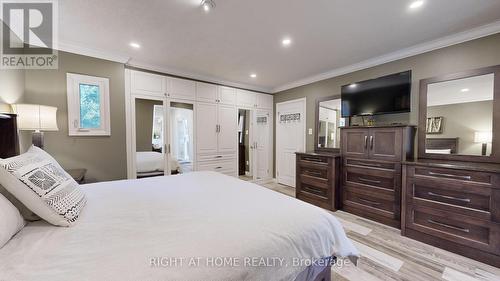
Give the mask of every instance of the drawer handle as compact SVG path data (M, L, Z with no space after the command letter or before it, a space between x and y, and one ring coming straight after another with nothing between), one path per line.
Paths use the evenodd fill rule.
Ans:
M382 167L382 165L380 164L373 164L369 163L371 164L365 163L356 163L356 165L370 167Z
M432 172L428 172L428 174L432 176L436 176L448 178L457 179L467 180L471 180L471 176L463 176L448 174L438 173Z
M364 136L365 148L365 150L368 149L368 136Z
M374 146L374 137L372 136L370 136L370 149L373 150Z
M222 169L222 167L218 166L220 167L215 167L215 169Z
M322 176L322 173L315 171L304 170L305 174L308 175L320 177Z
M428 192L428 195L436 197L439 197L447 199L454 200L462 202L469 203L471 202L471 199L467 198L459 198L451 196L449 196L438 194L432 192Z
M358 180L362 182L370 183L375 184L381 184L381 181L376 180L372 180L359 177L358 176Z
M222 158L224 156L216 156L213 158Z
M358 198L360 201L371 204L376 205L380 205L381 203L370 200L365 199L361 198Z
M324 162L320 160L322 159L316 158L305 157L302 159L306 161L317 162Z
M429 219L426 221L430 223L452 229L460 231L467 233L471 232L470 231L469 229L459 227L450 225L440 222L435 221L431 219Z

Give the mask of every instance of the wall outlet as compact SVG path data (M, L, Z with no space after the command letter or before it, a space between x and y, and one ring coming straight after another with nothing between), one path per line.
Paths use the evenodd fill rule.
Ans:
M309 128L308 130L308 134L311 135L313 134L313 132L312 128Z

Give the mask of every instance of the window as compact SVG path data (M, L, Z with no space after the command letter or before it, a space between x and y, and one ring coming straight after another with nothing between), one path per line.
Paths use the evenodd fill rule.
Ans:
M109 83L109 79L98 77L68 73L67 78L68 121L69 131L69 136L111 136L110 128Z

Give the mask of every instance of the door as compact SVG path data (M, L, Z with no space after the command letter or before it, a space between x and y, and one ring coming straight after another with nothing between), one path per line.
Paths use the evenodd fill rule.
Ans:
M241 108L255 108L257 102L256 99L256 93L244 90L237 90L237 106Z
M254 155L255 153L254 162L254 179L265 179L270 178L270 158L271 152L270 133L270 112L258 110L255 114L254 125L254 135L253 133L254 141Z
M402 128L374 128L370 130L368 143L369 149L369 155L371 159L383 160L390 161L401 161L402 155Z
M237 131L238 133L237 111L234 106L219 105L218 105L218 122L219 126L218 129L218 153L237 153Z
M305 124L306 104L306 98L276 104L277 116L276 121L276 167L277 181L279 183L295 187L296 173L296 152L305 152L305 146L306 128Z
M163 98L166 92L165 79L163 76L142 72L135 71L131 71L131 93L135 94L150 95L157 96Z
M217 104L209 103L204 103L200 102L196 104L197 111L196 118L197 137L196 141L197 153L203 154L212 153L217 153L218 124L217 119Z
M342 149L342 153L344 157L358 158L368 158L368 148L369 134L369 130L361 128L362 129L342 129L342 143L341 145Z
M218 97L218 102L222 104L229 105L233 105L233 107L236 103L236 89L228 87L223 86L219 86Z
M210 84L206 83L197 82L196 85L196 101L213 102L211 103L216 102L217 98L217 85Z
M196 86L194 81L184 79L174 78L169 77L168 79L167 77L167 84L168 92L167 90L168 97L173 98L182 99L195 100L196 92Z

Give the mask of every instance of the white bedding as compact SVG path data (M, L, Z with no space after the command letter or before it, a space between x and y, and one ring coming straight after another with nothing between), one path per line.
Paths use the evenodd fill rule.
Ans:
M158 152L154 152L150 151L152 152L137 152L136 155L136 164L137 172L140 173L163 171L164 169L165 164L164 159L164 155Z
M320 258L335 255L339 257L357 256L358 252L346 236L339 222L329 213L319 208L253 184L212 172L195 172L173 177L159 177L137 180L117 181L85 185L81 187L86 194L88 202L75 226L68 228L51 226L43 222L30 223L0 250L0 280L194 280L293 280L307 265L293 266L293 258ZM260 267L244 266L244 262L251 258L284 258L289 266ZM240 261L240 266L212 267L205 264L218 257L228 257L230 262ZM150 266L153 257L164 257L162 266ZM166 258L179 258L176 266L165 264ZM200 257L198 265L188 266L191 257Z

